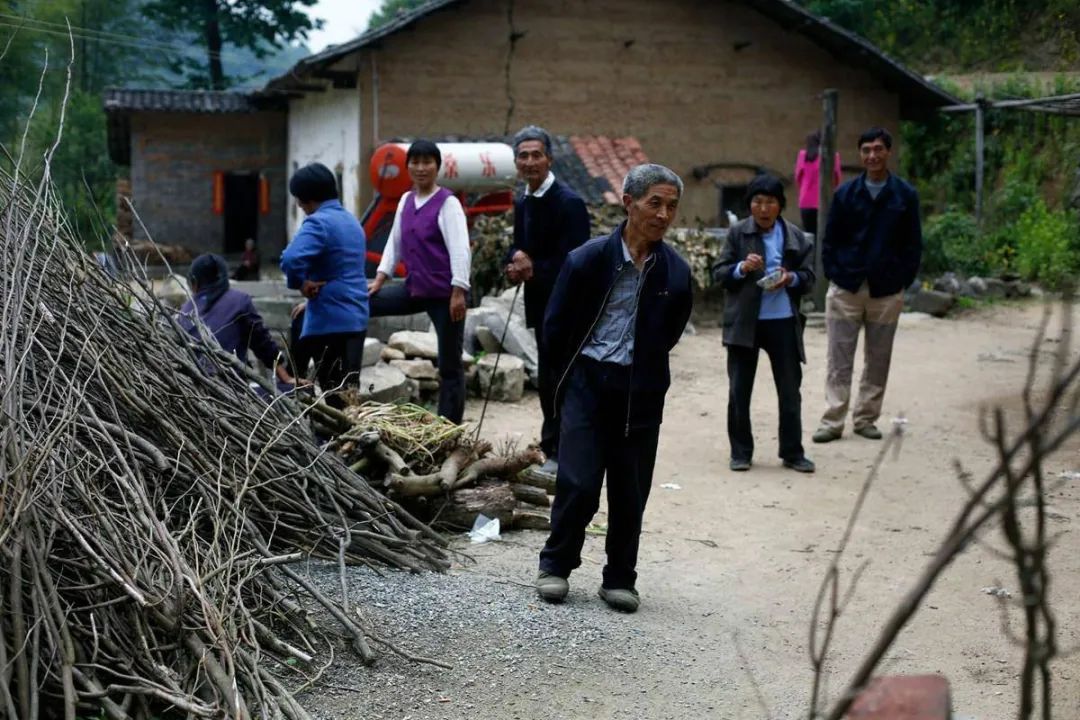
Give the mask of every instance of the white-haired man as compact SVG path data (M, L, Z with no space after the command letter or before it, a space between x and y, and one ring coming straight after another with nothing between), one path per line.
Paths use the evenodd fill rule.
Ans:
M545 316L544 333L549 343L549 354L559 375L555 399L560 416L559 463L551 533L540 555L537 591L548 602L562 602L569 592L569 573L580 565L586 527L597 510L605 475L608 489L607 561L599 594L614 609L633 613L639 606L636 567L642 518L651 485L665 395L670 383L669 353L681 337L692 310L691 273L687 262L662 240L676 215L683 184L678 175L664 166L651 164L634 167L624 179L622 200L628 217L612 234L591 240L570 253L559 274Z

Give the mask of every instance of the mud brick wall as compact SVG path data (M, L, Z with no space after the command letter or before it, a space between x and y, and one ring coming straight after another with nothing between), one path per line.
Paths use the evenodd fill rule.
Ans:
M286 182L286 115L283 111L223 115L142 112L133 114L131 120L132 161L131 178L134 206L154 240L160 243L185 245L195 253L224 251L224 216L213 213L213 175L215 171L232 172L251 171L261 173L270 181L270 213L259 216L257 242L264 261L279 254L285 245L285 214L289 201ZM135 239L145 239L147 233L136 220L133 230Z
M807 134L821 123L821 91L829 86L840 89L839 144L845 163L857 164L855 148L858 133L875 123L897 129L901 100L867 72L840 61L804 37L741 4L730 2L627 0L552 1L512 0L512 15L507 0L472 0L442 9L382 41L379 46L344 58L336 69L357 71L362 108L362 161L371 157L374 126L381 137L459 134L479 136L512 132L526 123L536 123L559 135L592 134L638 137L650 160L672 166L687 182L682 221L716 219L718 198L715 183L745 184L750 171L715 171L702 181L691 178L691 167L719 162L755 164L792 176L795 157ZM798 215L793 191L789 198L792 218ZM378 77L378 102L372 101L375 71ZM510 50L511 31L518 38Z

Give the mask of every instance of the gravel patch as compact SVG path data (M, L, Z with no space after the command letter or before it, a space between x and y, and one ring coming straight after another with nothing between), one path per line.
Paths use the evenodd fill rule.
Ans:
M417 720L440 718L556 718L601 717L633 710L649 716L689 716L712 709L712 703L692 696L670 697L671 685L691 687L718 680L706 665L664 633L656 634L644 611L632 616L613 612L597 597L595 584L584 567L566 603L552 606L538 599L531 585L536 549L514 541L459 548L484 554L484 558L444 574L415 574L358 567L346 569L351 598L378 633L406 651L454 665L452 670L410 662L375 644L381 656L375 666L364 668L343 642L337 644L335 661L317 687L301 695L301 701L317 719L390 718ZM340 581L335 564L310 563L306 573L330 597L340 597Z

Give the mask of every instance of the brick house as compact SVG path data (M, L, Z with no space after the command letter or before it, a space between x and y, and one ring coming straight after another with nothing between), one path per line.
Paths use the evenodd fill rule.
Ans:
M722 208L736 206L747 181L762 168L790 179L794 159L808 132L820 125L822 89L839 89L839 144L846 165L854 163L856 135L870 124L896 128L901 120L922 118L957 99L881 53L870 43L786 0L587 0L431 0L389 24L304 59L252 97L264 102L275 94L288 110L256 113L157 119L170 130L153 129L150 114L131 113L132 186L139 206L149 209L145 173L166 159L166 140L181 157L214 156L233 141L230 122L244 128L261 115L259 137L282 137L273 182L304 163L319 160L339 174L343 203L359 216L372 197L366 164L376 147L389 138L506 136L524 124L539 123L558 136L634 137L650 159L673 167L686 180L681 222L715 222ZM272 247L280 246L302 218L271 186L272 212L283 214ZM156 160L139 158L156 147Z
M286 186L286 147L287 103L279 94L111 89L104 94L110 156L117 164L130 166L130 199L140 221L132 222L130 235L136 240L146 239L146 229L157 243L184 245L195 252L240 253L247 238L253 238L266 257L279 254L286 244L285 225L288 196Z

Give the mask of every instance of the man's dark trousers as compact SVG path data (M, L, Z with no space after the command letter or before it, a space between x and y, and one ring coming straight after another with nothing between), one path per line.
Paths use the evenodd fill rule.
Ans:
M548 353L547 344L544 340L542 328L537 326L536 333L538 356L538 391L543 417L540 448L548 458L556 458L558 454L559 438L559 419L556 412L555 403L555 395L558 378Z
M561 411L559 459L556 493L551 515L552 532L540 556L540 570L562 577L568 577L572 570L580 566L586 528L598 509L601 491L606 471L608 494L608 527L606 539L607 564L603 571L603 586L610 589L633 589L636 581L636 565L643 514L651 486L660 425L627 429L630 367L597 362L583 356L577 359L568 379Z
M759 350L764 350L770 359L779 405L779 423L780 457L785 460L795 461L803 457L801 418L801 385L802 373L798 343L798 325L795 317L775 320L759 320L756 327L754 348L728 345L727 371L729 380L728 429L732 460L752 460L754 449L750 411L751 398L758 362Z
M465 378L462 357L464 338L464 321L454 322L450 319L449 299L433 299L413 298L402 283L385 284L378 293L369 296L370 317L395 316L426 312L435 327L438 340L438 367L440 379L438 414L459 425L463 419L465 402Z

